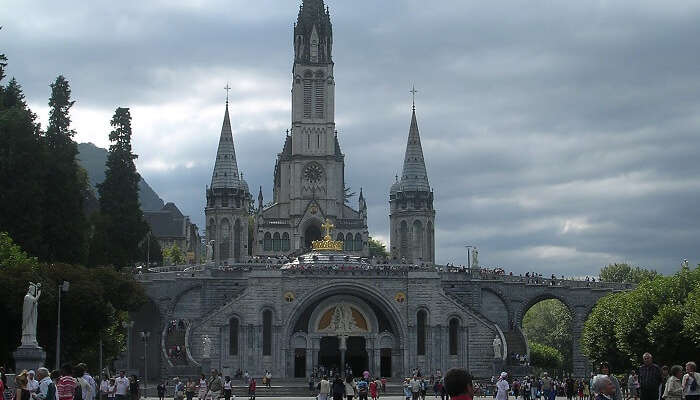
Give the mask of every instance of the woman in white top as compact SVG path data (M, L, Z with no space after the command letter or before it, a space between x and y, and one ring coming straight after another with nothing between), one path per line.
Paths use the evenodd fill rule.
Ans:
M700 400L700 374L697 373L697 366L693 361L686 363L686 374L683 376L682 381L683 393L686 400Z
M674 365L670 370L670 375L664 387L664 392L661 397L665 400L681 400L683 393L683 388L681 384L681 379L683 375L683 368L679 365Z
M205 400L208 391L207 390L207 383L206 378L204 374L201 374L198 387L199 391L198 394L198 398L201 400Z
M508 393L510 386L506 379L507 375L507 372L502 372L496 384L497 389L496 400L508 400Z

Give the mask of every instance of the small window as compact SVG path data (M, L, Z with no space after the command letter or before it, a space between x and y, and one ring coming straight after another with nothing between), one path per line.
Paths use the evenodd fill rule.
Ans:
M276 232L273 237L273 250L276 251L280 251L281 249L281 241L280 234Z
M235 317L230 319L229 324L229 355L234 356L238 356L239 330L239 320Z
M271 251L272 249L272 237L270 233L268 232L266 232L264 238L264 250L267 251Z
M460 323L456 318L452 318L449 323L449 355L458 355L459 343L459 333Z
M271 355L272 339L272 312L269 310L265 310L263 313L263 355L267 356Z

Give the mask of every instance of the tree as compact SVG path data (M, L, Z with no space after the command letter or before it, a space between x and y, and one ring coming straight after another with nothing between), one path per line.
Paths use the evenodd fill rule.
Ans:
M124 332L120 325L126 318L126 311L137 311L146 301L144 290L131 274L120 272L111 267L89 269L82 266L57 263L47 264L37 262L36 258L29 257L18 248L7 235L0 235L0 282L4 283L0 294L0 313L3 317L3 327L0 331L0 365L11 365L11 352L19 345L21 336L22 302L29 282L42 282L42 293L38 306L39 317L37 329L38 341L47 353L47 365L53 365L55 352L57 304L57 286L64 280L70 281L70 290L62 295L62 359L70 361L85 361L93 370L97 368L99 338L103 339L105 361L108 363L121 352L125 343Z
M684 360L700 358L700 349L696 321L697 304L693 302L697 299L700 285L700 266L693 270L685 267L672 276L659 276L652 280L645 280L632 291L612 294L603 298L596 304L584 325L582 340L582 351L596 363L606 359L614 370L625 370L638 364L641 354L648 351L654 354L656 363L669 364L678 363Z
M636 283L638 284L646 280L653 279L659 275L656 271L644 269L639 267L634 267L625 263L613 263L615 264L610 264L602 268L599 275L600 280L606 282L631 283Z
M171 247L163 249L162 254L164 259L168 259L172 265L179 265L184 263L185 259L184 255L182 251L177 244L173 244Z
M562 363L561 367L568 371L573 371L573 359L572 355L573 343L571 332L571 324L572 316L567 306L557 299L549 299L538 302L527 311L523 318L523 331L528 339L528 344L531 348L535 344L547 346L558 350L562 357Z
M112 264L120 268L130 266L141 258L139 248L141 243L144 239L148 228L139 205L138 192L139 175L136 171L134 160L136 156L132 153L131 142L131 119L129 108L116 108L115 113L110 123L113 128L109 136L111 142L106 167L105 180L99 185L101 222L95 227L96 231L91 248L91 261L100 265ZM95 240L102 240L104 243L95 243Z
M370 257L376 257L380 258L384 257L388 258L389 254L386 249L386 245L380 241L369 236L368 241L369 249L370 253Z
M533 367L545 370L559 370L562 368L563 360L563 356L560 351L553 347L537 343L532 343L530 346L530 362Z
M30 254L40 254L42 243L42 220L43 216L42 201L43 192L41 167L42 157L39 144L40 128L35 115L27 106L19 83L13 77L6 87L0 87L0 230L8 232L19 245ZM5 57L0 58L0 79L4 76Z
M147 235L147 240L142 241L139 252L140 252L141 256L138 260L144 262L148 261L152 264L161 264L163 261L163 252L157 239L150 231Z
M78 153L77 145L72 139L76 132L69 127L71 122L69 111L75 102L71 98L71 91L68 81L60 74L51 86L52 91L49 103L50 110L48 127L42 141L44 150L51 161L50 167L45 168L43 208L50 211L45 214L42 222L43 242L41 259L51 262L85 263L87 256L86 220L83 208L86 181L77 163L76 157Z

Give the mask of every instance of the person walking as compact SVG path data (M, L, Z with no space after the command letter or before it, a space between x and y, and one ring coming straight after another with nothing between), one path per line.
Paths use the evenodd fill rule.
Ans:
M192 400L194 397L196 390L196 386L194 381L190 378L188 378L185 387L185 395L187 400Z
M500 376L496 384L497 391L496 396L496 400L508 400L508 392L510 388L509 384L506 379L508 374L505 372L501 372Z
M321 380L318 385L318 400L328 400L328 396L331 392L331 385L329 381L328 380L327 376L323 376Z
M140 392L139 381L136 375L132 375L129 384L129 393L131 397L131 400L139 400L140 396Z
M223 395L225 400L230 400L232 395L232 384L230 376L226 376L224 381L223 390Z
M346 400L353 400L353 398L357 395L357 391L356 384L352 376L353 375L347 375L344 383Z
M251 378L248 387L248 392L249 400L255 400L256 390L257 386L255 378Z
M420 395L421 385L419 380L416 375L415 376L414 374L409 383L411 388L412 400L420 400Z
M632 370L629 376L628 381L628 396L626 400L633 398L637 400L639 395L639 380L636 371Z
M272 375L271 371L267 371L265 376L266 386L267 389L271 389L271 383Z
M116 385L115 380L114 378L110 378L109 381L109 390L107 398L107 400L117 400L115 399L116 393Z
M121 370L119 376L115 380L115 400L125 400L128 394L129 386L129 379L125 375L125 371Z
M373 400L377 400L379 396L379 390L380 382L375 379L370 381L369 386L369 390L370 396Z
M691 361L686 363L686 373L682 379L683 395L684 393L685 400L700 400L700 374L697 373L697 367L695 363Z
M175 383L174 388L174 392L173 396L174 400L184 400L185 394L185 388L183 383L178 376L177 378L174 378Z
M406 400L411 400L413 395L412 396L412 392L409 377L404 380L403 386L404 396ZM366 400L366 395L365 398Z
M207 393L207 383L206 378L204 374L201 374L200 377L199 382L197 386L198 392L198 399L201 400L205 400Z
M661 382L661 371L658 365L653 363L653 359L651 354L647 352L643 356L643 363L639 368L639 394L640 400L658 400L659 394L659 389Z
M207 385L207 391L206 398L209 400L218 400L220 396L223 389L223 383L221 378L217 370L214 368L211 372L211 377Z
M76 379L72 377L73 367L69 364L64 364L61 368L61 374L57 384L57 391L59 400L73 400L77 384Z
M24 370L15 377L15 391L14 400L30 400L31 394L27 387L28 383L28 371Z
M683 372L683 368L679 365L675 365L671 367L669 376L665 385L664 386L664 391L662 395L662 400L682 400L683 396L683 388L682 384Z
M55 385L51 379L49 373L48 369L42 367L37 370L37 375L39 386L36 395L36 399L41 400L56 400L56 389Z
M158 384L157 389L157 393L159 400L164 400L166 389L165 382L162 382Z
M331 389L332 396L333 400L343 400L343 399L345 395L345 385L339 375L336 375L333 381Z
M100 395L100 400L105 400L109 397L110 389L110 380L106 374L105 374L102 379L100 383L99 391Z
M87 365L84 363L79 363L78 366L83 373L81 376L87 383L89 386L89 392L88 397L83 396L85 400L95 400L97 395L97 387L96 383L94 379L87 370Z

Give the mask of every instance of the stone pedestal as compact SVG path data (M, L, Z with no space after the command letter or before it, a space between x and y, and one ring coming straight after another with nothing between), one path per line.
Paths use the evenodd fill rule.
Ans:
M493 376L494 376L498 377L502 371L503 373L504 371L505 364L504 360L500 359L493 359Z
M201 373L205 375L205 376L209 376L211 372L211 359L209 358L203 358L201 362Z
M40 367L43 367L46 357L45 351L37 345L22 345L13 352L13 356L15 360L15 371L30 370L35 370Z

